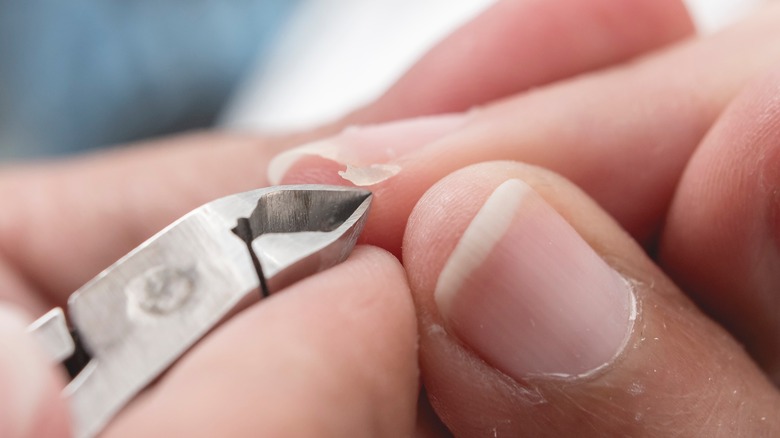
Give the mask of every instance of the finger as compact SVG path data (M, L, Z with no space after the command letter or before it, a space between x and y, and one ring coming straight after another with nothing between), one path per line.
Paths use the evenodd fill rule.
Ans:
M32 315L41 315L50 309L50 305L45 298L37 294L31 285L16 272L12 266L5 261L5 257L0 252L0 302L3 302L20 307Z
M455 436L771 436L779 431L780 396L735 340L692 305L620 227L575 186L541 169L513 163L501 162L473 166L454 173L429 190L414 210L405 236L403 257L418 310L422 378L435 409Z
M203 341L165 376L162 381L126 410L108 430L107 436L290 436L410 436L414 427L418 382L414 309L402 269L392 256L376 248L359 247L345 263L301 282L245 311Z
M523 89L595 67L613 63L688 34L692 28L679 0L640 0L627 7L622 0L587 0L567 1L505 0L440 44L390 92L366 110L323 129L285 139L261 140L244 136L221 134L197 134L151 142L139 148L119 150L66 162L4 169L0 175L0 194L10 215L0 215L0 251L17 274L14 301L30 306L35 304L22 297L41 292L60 305L67 295L119 257L186 211L219 196L267 185L265 171L270 157L287 145L338 130L349 124L473 106L506 92ZM424 98L436 104L422 107L420 90L428 90ZM463 52L470 41L477 43L465 57Z
M62 377L56 374L54 367L38 348L26 330L29 321L18 310L0 303L0 436L9 438L64 437L70 436L70 432L66 406L59 394L63 386Z
M262 169L275 150L274 145L249 137L213 134L191 134L144 144L132 149L119 149L71 160L6 168L0 176L0 195L11 214L0 215L0 252L33 292L50 293L59 304L80 285L167 224L191 209L212 199L231 193L265 185L265 177Z
M680 285L699 303L734 333L780 385L780 240L780 171L777 166L780 161L780 69L744 92L723 115L693 156L684 173L665 223L660 249L661 264Z
M353 183L370 187L376 196L372 216L381 220L369 221L365 234L367 241L398 252L407 216L423 192L435 182L455 170L474 163L500 159L511 159L537 164L563 174L584 189L640 241L651 246L686 161L722 109L751 78L780 56L777 22L780 17L780 7L775 7L721 34L679 45L631 64L569 80L499 102L461 117L460 125L450 122L448 131L438 118L344 131L343 135L295 150L288 151L273 160L270 166L279 181L286 183L306 182ZM342 178L336 173L351 165ZM382 138L398 139L394 145ZM723 67L723 59L729 59L729 67Z
M619 62L690 35L693 31L693 26L682 2L678 0L641 0L628 3L618 0L504 0L496 3L479 16L453 33L431 50L374 104L350 116L350 123L370 123L424 115L461 111L533 87Z

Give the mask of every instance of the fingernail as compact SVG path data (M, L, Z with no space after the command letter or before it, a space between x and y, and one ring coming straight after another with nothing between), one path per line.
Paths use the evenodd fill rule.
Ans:
M344 172L347 180L351 176L358 180L356 185L367 185L374 184L373 179L386 179L398 172L400 168L386 163L424 146L460 128L468 117L467 113L417 118L383 124L348 128L337 136L303 145L280 154L273 158L269 164L267 173L269 181L273 186L279 184L292 166L303 156L318 156L340 163L349 169Z
M26 332L28 321L16 310L0 303L0 436L17 437L27 436L33 428L36 414L44 395L46 374L49 363L35 347L32 337Z
M635 302L629 284L601 258L551 206L525 182L513 179L502 184L491 194L465 231L439 276L435 292L435 300L449 330L491 365L516 379L534 376L576 377L586 375L612 362L625 346L635 318Z

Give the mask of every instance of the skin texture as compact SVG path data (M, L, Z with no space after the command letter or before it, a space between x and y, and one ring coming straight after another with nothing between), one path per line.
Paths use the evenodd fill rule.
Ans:
M683 175L667 218L660 249L661 264L701 305L741 339L776 382L780 382L780 293L780 238L779 208L780 204L780 101L780 68L758 81L736 99L694 154Z
M686 43L628 64L579 76L528 93L511 94L615 63L685 35L691 28L678 2L645 1L634 10L612 1L577 2L587 36L565 22L571 2L507 1L440 45L413 71L374 105L320 131L280 141L218 134L196 134L62 162L4 169L0 175L0 193L14 215L0 215L0 279L4 298L36 312L61 300L92 275L182 213L213 197L265 184L264 170L272 156L295 142L338 130L347 124L466 109L505 96L475 113L469 126L402 159L403 172L374 189L377 202L364 240L382 245L403 258L409 282L395 259L378 248L360 248L346 264L307 280L232 319L207 338L125 411L108 430L109 435L270 435L401 435L413 433L415 409L420 410L416 430L420 436L569 435L696 436L772 436L778 434L778 392L730 333L704 314L655 266L632 236L651 248L660 233L664 255L683 251L670 233L694 203L675 200L666 225L662 226L680 174L695 190L707 168L682 172L698 143L730 100L779 53L772 10L735 30L705 40ZM534 188L579 234L606 263L634 284L641 311L629 343L612 365L587 379L508 378L452 333L431 302L438 273L483 199L508 178L519 178ZM509 43L489 54L476 70L471 60L454 58L469 33L489 46L498 42L501 25L527 39L526 52ZM286 179L313 182L334 182L339 165L314 158L298 162ZM584 190L549 172L511 162L485 164L448 174L471 163L500 158L532 161L560 172ZM56 399L34 419L41 425L63 416L64 404ZM743 122L726 131L750 137L753 128L775 125ZM491 78L485 88L455 87L461 81L471 84L472 74ZM707 269L688 278L707 296ZM413 101L412 97L439 81L441 94ZM766 229L776 237L776 199L766 210L774 225ZM418 399L417 335L424 395ZM686 271L665 258L666 268L685 279ZM706 142L726 142L716 128ZM741 111L751 114L752 101L746 97ZM772 165L759 180L773 182ZM748 313L730 315L735 321L751 319ZM720 123L729 126L732 115L727 110ZM754 186L738 185L743 196ZM594 27L604 33L593 43ZM506 69L530 72L507 76ZM294 371L298 379L278 378ZM56 382L45 389L56 394ZM723 69L724 56L733 62ZM688 249L699 258L699 247Z
M0 256L10 267L7 283L14 286L1 292L4 299L31 307L37 315L50 303L60 303L75 289L152 234L192 208L220 196L266 185L266 168L271 157L292 144L337 131L353 123L376 122L426 113L462 110L501 95L520 91L594 68L610 65L689 35L693 28L679 0L641 0L639 9L625 8L621 0L577 0L575 11L571 1L510 0L499 3L434 48L411 72L374 104L330 126L305 134L284 139L266 139L222 133L199 133L152 141L132 147L99 153L87 157L44 164L17 165L0 169L0 197L13 207L14 214L0 216ZM453 85L437 88L440 94L465 103L458 106L445 104L419 109L418 91L445 80L472 82L474 78L459 72L485 76L490 88L467 90ZM489 48L479 69L474 69L471 58L457 56L466 38ZM552 17L573 17L579 21L591 25L561 28ZM587 32L595 32L602 43L584 47L575 45ZM526 38L525 45L536 49L511 52L519 48L505 42L516 36ZM505 71L524 71L533 63L539 74L507 75ZM538 29L532 33L514 35L522 28ZM86 248L74 254L70 248ZM48 297L43 302L33 295ZM444 100L429 94L428 99ZM447 71L446 76L432 74ZM418 68L432 73L415 72ZM570 59L563 66L560 59Z
M628 235L585 194L566 180L541 169L516 163L502 162L477 165L458 171L435 185L421 200L411 215L404 241L404 259L417 306L421 340L421 366L423 380L436 411L456 436L572 436L670 436L774 436L777 424L769 419L780 410L778 392L729 334L706 317L663 274ZM450 331L432 299L437 277L458 239L484 200L500 183L513 178L524 180L567 220L598 254L634 286L639 312L630 341L613 365L589 377L563 380L552 377L511 378L488 364ZM486 287L477 293L491 294Z
M683 42L626 64L559 82L500 100L475 110L461 127L400 157L374 157L377 161L399 166L402 170L392 178L371 187L379 200L372 213L383 220L372 222L382 229L367 228L366 241L389 249L397 254L408 214L422 194L437 181L456 170L473 163L492 160L516 160L545 167L560 173L580 186L612 215L638 240L650 248L654 246L676 184L689 157L724 108L750 80L772 66L780 54L779 33L776 23L780 16L780 6L776 6L719 34L707 38ZM337 174L345 165L313 156L294 163L281 182L325 181L346 184ZM730 59L729 67L723 68L723 58ZM643 202L625 202L628 197Z
M571 2L500 1L499 12L487 12L452 37L441 42L405 79L372 105L330 125L311 132L285 138L266 139L222 133L192 133L61 161L6 165L0 171L0 193L10 214L0 215L0 298L36 317L53 305L62 305L70 293L109 264L185 212L216 197L266 185L265 169L272 156L292 145L338 131L349 124L381 121L425 113L462 109L560 78L615 63L691 34L692 25L678 0L641 0L639 9L624 8L618 0L579 0L576 17L603 41L588 47L571 44L584 36L578 27L559 28L554 16L572 17ZM68 436L67 413L63 399L55 396L65 383L63 374L51 370L32 379L43 384L41 404L28 412L30 416L13 415L2 417L3 436L52 436ZM110 433L136 435L135 428L152 427L182 411L182 399L155 389L139 399ZM481 76L490 87L466 89L442 87L427 97L437 104L416 106L418 92L445 77L452 83ZM421 435L432 435L444 431L423 395L420 402L421 420L416 428ZM474 69L469 59L456 57L466 40L478 41L486 51L480 69ZM394 435L404 426L409 411L400 406L388 414L398 421L389 422L379 414L372 427L389 426ZM208 398L209 412L241 404L248 393L234 384L235 392L226 395L233 403ZM516 45L503 43L508 33L535 24L535 31L521 34L530 50L508 53ZM366 344L377 345L394 340L399 333L368 330ZM289 431L289 427L303 427L296 417L275 416L267 426ZM193 416L160 426L190 435L211 424L192 424L203 428L185 430ZM355 386L357 400L372 394L389 395L367 378L369 385ZM408 313L381 315L397 329L406 327ZM193 377L203 388L216 386L218 372ZM322 424L334 431L366 431L357 424ZM8 382L23 382L17 368L3 367ZM256 429L244 428L242 420L228 426L238 428L236 435L256 435ZM537 67L533 75L506 74L532 64ZM3 390L2 405L18 405L10 390ZM287 343L277 342L262 357L275 356L277 347L285 350ZM352 354L360 348L333 347L332 353ZM6 350L5 362L15 361L22 352ZM417 371L400 365L396 372L409 376ZM265 368L257 367L246 378L256 378ZM20 340L18 328L5 334ZM332 299L324 309L343 305ZM239 344L243 349L255 342L252 338ZM178 364L169 374L174 382L177 375ZM328 382L323 382L320 394L328 393ZM289 315L297 315L298 309L288 306ZM167 387L167 375L156 388ZM219 335L228 344L232 335ZM30 352L36 347L23 339ZM311 394L296 393L308 401ZM337 372L330 384L340 381ZM222 425L232 418L227 412ZM207 407L192 405L196 411ZM410 367L408 360L397 362ZM240 374L234 382L244 382ZM32 431L24 425L37 425ZM247 335L236 333L237 340Z
M690 288L697 301L730 329L771 376L777 381L780 334L777 324L777 165L772 133L777 92L771 80L728 106L752 80L760 81L780 53L775 22L780 18L780 7L775 6L721 34L677 45L625 65L568 80L491 104L469 115L463 125L433 141L420 142L418 149L394 159L373 158L402 168L396 176L369 187L375 194L373 217L364 233L364 241L386 248L401 256L401 241L409 214L427 188L453 171L473 163L498 159L509 159L539 165L562 174L588 193L652 254L656 253L659 240L663 240L662 261L674 278ZM312 155L294 163L282 181L286 183L317 182L349 184L336 174L344 165ZM679 181L682 192L674 210L667 214ZM734 68L719 68L723 56L737 61ZM693 168L685 169L694 152ZM721 213L725 205L734 207Z

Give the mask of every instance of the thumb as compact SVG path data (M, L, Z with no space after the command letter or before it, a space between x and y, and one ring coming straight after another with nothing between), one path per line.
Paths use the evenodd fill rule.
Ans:
M460 170L436 184L416 205L406 232L403 257L419 316L421 376L433 408L455 436L575 436L582 437L623 436L779 436L780 394L735 340L693 305L610 217L573 185L541 169L514 163L483 163Z
M50 362L38 348L26 330L29 320L21 313L14 308L0 303L0 436L10 438L45 437L64 437L69 435L68 417L64 400L60 397L61 379L56 373Z

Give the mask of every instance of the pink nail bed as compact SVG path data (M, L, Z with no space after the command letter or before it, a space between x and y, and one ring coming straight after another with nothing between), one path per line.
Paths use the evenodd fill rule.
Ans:
M543 198L524 182L514 179L502 184L491 194L470 224L442 270L436 287L435 298L447 326L459 338L490 364L517 379L537 375L572 377L588 374L610 363L622 350L630 334L635 314L635 304L631 288L627 281L609 266Z

